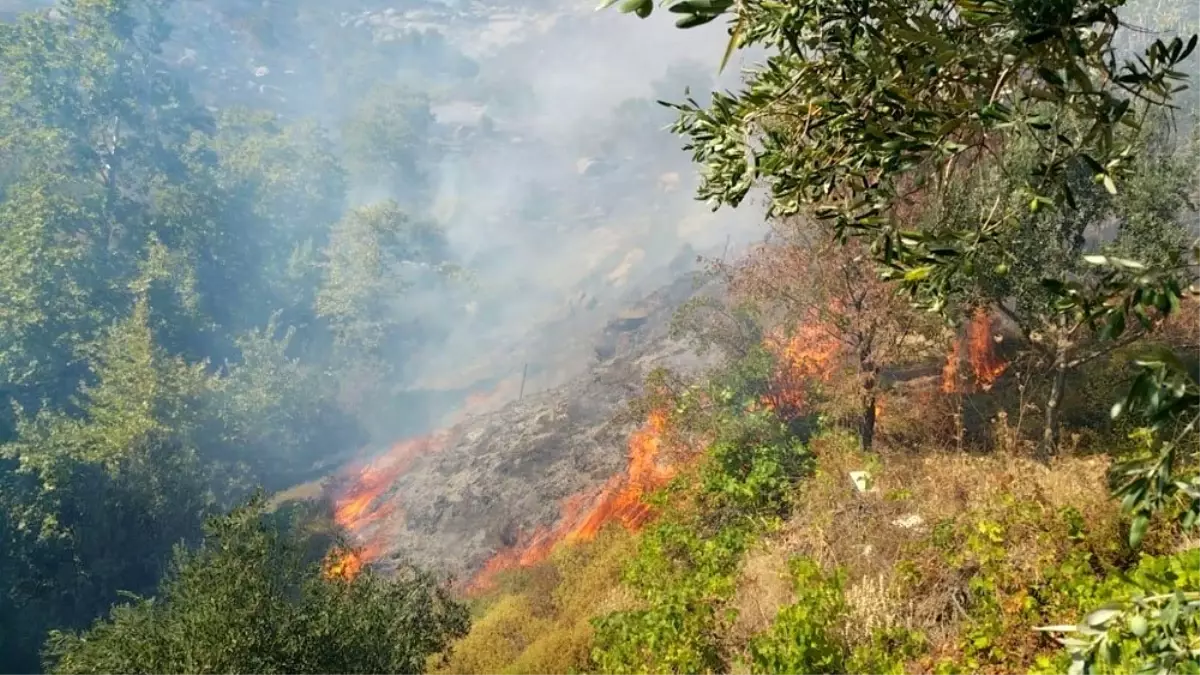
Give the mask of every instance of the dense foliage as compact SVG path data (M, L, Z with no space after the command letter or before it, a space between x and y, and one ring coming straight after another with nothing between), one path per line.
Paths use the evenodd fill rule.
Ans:
M450 639L466 634L467 610L450 600L429 574L413 569L387 580L369 571L348 580L326 573L321 559L314 560L306 538L288 530L298 525L269 518L260 497L207 525L203 543L194 553L181 548L155 596L115 608L111 616L81 634L52 633L46 651L57 673L227 673L348 673L421 672L427 656L443 650Z
M275 490L318 475L317 462L363 444L369 413L347 406L343 393L381 354L402 365L404 348L422 336L403 321L402 295L427 277L401 279L399 267L407 261L442 263L446 254L443 232L388 201L347 212L348 176L361 168L383 178L377 164L403 159L413 165L391 183L409 181L401 197L418 210L427 186L416 181L431 125L427 99L412 97L408 126L390 125L375 106L350 116L340 141L313 121L289 117L287 107L237 98L176 60L175 25L186 7L156 0L79 0L22 13L0 29L0 382L0 671L32 672L48 629L80 629L106 614L125 592L149 594L172 562L176 544L199 544L204 520L240 503L256 484ZM111 642L76 642L58 669L256 670L246 651L182 657L172 651L174 614L188 599L159 604L119 608ZM428 625L426 645L360 661L264 654L279 670L409 669L453 630L436 622ZM167 595L216 592L188 579L241 565L250 579L279 563L263 549L258 559L191 557ZM307 650L366 616L334 613L288 648ZM409 592L376 579L346 590L367 610ZM213 640L237 627L237 586L218 585L228 605L212 621ZM435 617L417 603L405 622ZM408 631L402 622L383 623L390 636ZM146 652L125 650L129 642L145 642Z

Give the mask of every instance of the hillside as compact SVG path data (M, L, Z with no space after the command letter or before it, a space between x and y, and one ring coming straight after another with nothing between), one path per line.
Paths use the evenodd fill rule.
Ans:
M561 0L517 4L481 0L0 0L0 673L947 673L1200 674L1200 103L1194 83L1200 12L1180 0L794 0L626 0L598 9Z
M559 369L544 361L534 362L538 369L503 380L491 390L468 397L466 405L448 418L446 426L423 436L404 440L361 463L352 463L326 482L337 520L364 546L363 560L388 570L390 557L402 557L469 583L494 556L535 546L534 541L550 529L569 529L567 509L576 508L588 512L603 509L609 492L620 491L629 456L624 441L641 422L626 409L628 401L639 395L646 375L656 368L669 368L684 373L698 373L706 360L668 336L670 319L681 304L697 293L697 279L689 273L630 307L578 349L556 341L556 350L540 352L566 361ZM593 363L583 374L570 377L569 364ZM563 379L566 383L548 388L543 382Z

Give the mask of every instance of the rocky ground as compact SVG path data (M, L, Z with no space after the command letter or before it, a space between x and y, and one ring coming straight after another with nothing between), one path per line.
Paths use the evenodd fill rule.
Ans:
M627 402L640 394L645 375L655 367L666 366L681 372L696 371L710 365L686 345L669 337L669 323L676 308L699 291L690 273L627 308L591 337L593 353L589 369L560 385L515 400L517 392L502 386L493 396L507 399L482 402L494 410L468 417L434 439L373 506L386 516L359 531L363 540L376 542L383 548L377 564L386 569L401 556L466 579L496 552L517 542L522 533L553 524L559 517L561 503L565 498L596 488L626 468L628 435L642 421L627 413ZM346 485L330 484L335 497Z

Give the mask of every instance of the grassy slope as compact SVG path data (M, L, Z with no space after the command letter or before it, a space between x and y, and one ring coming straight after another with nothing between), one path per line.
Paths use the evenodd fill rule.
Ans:
M732 593L719 602L736 614L715 624L713 639L732 672L752 671L750 642L771 640L780 610L797 601L789 562L799 557L815 561L827 573L843 571L844 615L822 618L851 653L858 648L862 665L878 672L1002 672L1061 671L1066 664L1056 644L1030 629L1039 625L1070 623L1117 592L1111 571L1134 568L1141 557L1169 552L1178 542L1161 532L1138 553L1128 549L1116 504L1107 496L1104 459L1068 456L1047 466L1009 455L976 456L886 450L871 458L856 450L851 437L833 433L812 440L818 470L800 484L791 516L764 535L742 556ZM621 583L621 569L637 552L640 537L615 528L593 543L560 549L548 563L508 575L501 587L477 601L475 625L439 672L468 673L562 673L588 669L593 633L591 618L637 604L632 592ZM876 479L869 493L858 493L847 472L867 469ZM1193 547L1186 564L1200 565Z
M747 397L714 406L716 392L749 386L764 375L761 364L735 364L707 385L707 393L680 403L669 425L708 439L700 458L657 498L661 518L638 534L611 527L592 543L560 547L548 562L503 576L499 587L474 601L475 625L444 662L431 664L444 673L690 672L1065 672L1069 661L1061 648L1034 627L1077 622L1084 614L1131 589L1121 575L1175 574L1172 586L1200 591L1200 543L1163 522L1154 526L1138 551L1127 546L1128 525L1107 488L1108 455L1086 451L1121 447L1123 431L1082 426L1089 438L1046 465L1031 460L1028 444L1012 441L1014 430L994 411L988 454L945 450L942 406L890 397L882 421L885 441L876 453L862 453L852 435L834 430L820 431L797 451L790 433L776 430ZM1115 386L1117 357L1082 374L1086 396L1071 408L1088 411ZM848 475L866 470L872 478L868 492L859 492ZM993 390L990 403L1003 409L1006 392ZM703 412L677 414L690 406Z

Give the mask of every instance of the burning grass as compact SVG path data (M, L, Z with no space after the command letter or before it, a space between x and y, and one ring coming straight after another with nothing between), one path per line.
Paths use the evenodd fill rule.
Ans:
M556 525L537 529L513 546L494 555L472 581L470 588L476 592L492 588L499 572L518 567L529 567L545 561L559 543L591 542L607 523L617 523L632 531L640 529L653 515L652 509L642 498L667 483L674 476L674 469L661 464L667 413L655 409L649 415L645 424L630 436L628 447L628 466L626 472L615 476L597 490L569 497L562 505L562 514Z
M630 606L632 599L619 582L622 567L635 548L636 535L615 524L601 530L593 540L558 547L544 560L530 566L505 569L495 574L491 588L478 594L474 601L474 623L470 634L455 645L448 661L435 670L439 673L554 673L577 672L587 667L592 643L591 617Z

